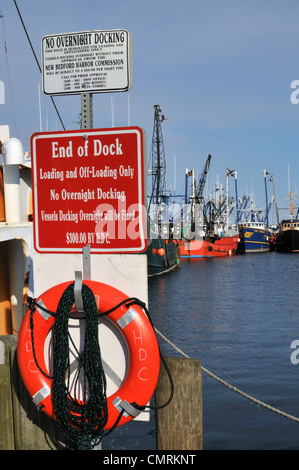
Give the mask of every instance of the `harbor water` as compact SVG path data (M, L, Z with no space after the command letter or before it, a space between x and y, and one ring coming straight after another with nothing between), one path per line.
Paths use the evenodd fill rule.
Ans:
M251 397L289 415L299 418L299 364L293 363L290 356L297 351L291 348L292 341L299 340L299 256L294 254L271 253L251 254L220 258L181 260L180 269L166 275L149 279L149 306L152 319L157 329L189 357L201 359L201 366ZM299 449L299 423L283 416L278 411L271 411L237 393L203 372L203 450L270 450ZM106 444L107 448L140 449L155 449L155 419L148 423L131 423L127 428L118 430ZM159 337L164 356L181 356L175 349Z

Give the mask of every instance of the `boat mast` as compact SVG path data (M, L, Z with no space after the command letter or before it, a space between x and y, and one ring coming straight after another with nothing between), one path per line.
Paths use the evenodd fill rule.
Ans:
M269 220L268 215L269 211L268 204L268 199L267 188L266 175L268 174L266 170L264 170L264 178L265 188L266 204L266 224L268 228L269 224Z
M191 206L192 222L194 222L195 216L195 212L196 194L196 187L195 176L195 172L193 168L192 170L191 181L191 191L192 189L191 196Z
M235 182L235 189L236 205L237 222L238 224L239 222L239 208L238 197L237 180L237 171L234 172Z
M231 170L228 168L227 167L226 176L226 229L228 233L229 223L229 217L230 213L229 204L229 176L231 176L234 174L235 170Z
M264 171L264 176L269 175L270 179L271 182L272 180L273 188L273 192L275 208L277 221L277 226L279 226L279 213L277 204L276 193L275 182L274 178L274 174L271 174L265 170ZM268 224L268 213L269 211L267 206L266 205L267 214L267 226ZM266 203L267 205L267 187L266 189ZM266 180L265 183L266 185Z
M273 186L273 190L275 205L276 214L277 222L277 228L279 225L279 213L277 204L276 193L275 183L274 178L274 174L271 175Z
M162 114L161 109L159 105L154 105L155 112L154 113L154 124L152 140L152 175L153 181L152 188L152 192L149 205L150 206L152 202L158 205L161 203L166 193L166 163L164 145L162 133L161 123L166 119Z
M292 192L288 193L290 194L290 206L291 220L291 224L293 221L293 212L294 208L293 203L293 194Z

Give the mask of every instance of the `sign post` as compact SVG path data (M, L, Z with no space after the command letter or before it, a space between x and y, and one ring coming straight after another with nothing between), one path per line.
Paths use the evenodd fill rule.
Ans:
M132 43L130 33L123 29L48 35L42 39L42 69L44 93L50 95L81 95L81 130L36 133L31 136L33 206L33 237L34 241L33 266L34 297L38 296L56 284L75 278L76 289L75 305L81 304L82 264L83 258L83 276L111 286L125 293L129 297L136 297L148 304L147 279L147 240L146 177L147 171L145 133L140 127L124 127L104 129L93 129L93 93L127 92L132 86ZM118 373L125 347L117 334L111 334L110 326L101 321L101 347L108 345L104 355L108 358L109 368ZM150 421L150 414L145 411L134 419ZM107 373L107 387L114 386ZM76 326L76 333L81 334L81 329Z
M88 93L89 94L82 93L81 96L81 129L89 129L93 128L93 99L92 94Z

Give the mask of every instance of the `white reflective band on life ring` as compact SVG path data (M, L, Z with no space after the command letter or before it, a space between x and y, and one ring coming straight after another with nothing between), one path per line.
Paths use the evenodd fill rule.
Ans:
M32 396L33 403L37 406L48 396L50 395L51 391L48 387L44 386Z
M134 309L133 308L129 308L129 310L125 313L117 320L117 324L123 329L133 321L138 315Z

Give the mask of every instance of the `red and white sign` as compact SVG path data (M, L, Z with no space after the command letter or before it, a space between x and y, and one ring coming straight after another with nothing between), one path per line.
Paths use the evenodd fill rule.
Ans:
M36 133L31 138L34 219L34 245L37 252L44 253L75 253L82 252L82 248L89 243L91 253L134 253L143 252L147 249L145 191L145 164L143 137L143 130L138 127L65 131L50 133Z

